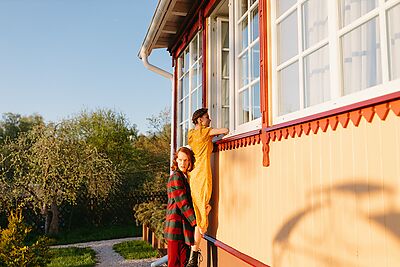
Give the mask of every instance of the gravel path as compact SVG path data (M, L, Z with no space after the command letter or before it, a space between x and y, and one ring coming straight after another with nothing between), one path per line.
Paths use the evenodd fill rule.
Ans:
M146 267L150 266L151 263L157 259L155 258L146 259L138 260L126 260L112 249L112 245L119 243L132 240L141 240L140 236L133 238L127 238L108 240L96 241L84 243L80 243L64 245L52 246L54 248L77 247L89 247L93 249L96 253L96 258L97 262L96 266L101 267Z

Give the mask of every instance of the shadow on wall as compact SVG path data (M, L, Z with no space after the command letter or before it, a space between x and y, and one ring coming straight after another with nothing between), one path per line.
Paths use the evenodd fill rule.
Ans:
M286 266L344 266L348 267L359 266L378 266L386 262L390 266L400 266L400 216L400 209L396 199L399 193L393 187L383 186L379 184L360 182L353 182L335 185L320 190L309 192L306 206L290 217L278 231L273 240L273 266L277 267Z

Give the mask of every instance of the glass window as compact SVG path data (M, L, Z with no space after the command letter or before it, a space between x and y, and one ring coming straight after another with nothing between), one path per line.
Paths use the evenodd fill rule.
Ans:
M210 16L210 57L209 62L210 70L207 71L210 82L210 93L209 97L211 114L213 127L226 127L233 131L246 131L254 128L261 127L260 92L260 36L258 0L240 0L234 1L222 0L216 7L214 11ZM229 8L228 3L232 3L233 8Z
M178 80L179 78L178 87L178 141L178 146L182 146L187 144L187 133L191 125L191 114L196 110L202 106L202 55L201 44L202 46L201 32L198 32L178 59Z
M379 21L375 18L346 34L342 38L342 70L344 91L344 95L356 92L376 85L382 83L379 36Z
M283 69L278 73L279 81L279 102L278 106L279 110L279 115L282 115L299 110L299 82L298 75L299 69L298 62L296 62Z
M303 51L309 48L317 43L327 37L328 33L328 22L327 5L327 1L323 0L308 0L303 5L302 17L303 21L303 37L304 35Z
M244 124L257 119L261 117L260 110L260 94L259 90L260 68L259 28L258 1L252 1L248 0L246 12L242 12L240 17L235 19L238 31L239 34L236 35L237 41L241 45L239 50L235 57L235 62L237 62L238 70L238 83L235 87L236 89L236 97L238 97L238 117L237 126Z
M390 80L392 80L400 78L400 4L399 4L389 10L387 15L388 33L389 58L389 62Z
M278 24L277 28L278 40L277 42L279 46L278 51L278 58L279 64L289 59L298 54L297 30L297 12L294 12L287 16L284 20ZM293 40L289 42L285 40Z
M347 25L366 14L370 11L376 8L378 4L377 5L378 0L341 0L340 3L340 18L341 26L343 27Z
M281 15L291 7L298 2L295 0L277 0L277 15L279 16Z
M373 0L347 0L329 1L323 0L287 1L281 1L271 2L274 21L272 22L275 44L272 48L273 61L273 102L275 106L273 114L274 122L281 122L309 115L316 111L320 112L379 96L395 90L396 86L381 87L392 81L400 78L400 0L383 1ZM381 32L381 25L387 25L386 33Z
M304 94L305 107L309 107L317 104L325 102L331 99L330 88L330 77L329 54L329 50L328 46L325 46L305 57L304 62L304 80L305 96Z

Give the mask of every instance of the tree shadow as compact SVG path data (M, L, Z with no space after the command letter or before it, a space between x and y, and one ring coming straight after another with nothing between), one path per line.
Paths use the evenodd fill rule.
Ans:
M317 202L312 204L308 204L302 209L298 211L288 218L284 224L279 228L274 237L273 242L273 266L284 266L284 261L288 255L293 258L293 253L300 253L302 258L307 257L324 265L341 266L357 266L357 259L352 258L347 255L338 255L322 249L315 253L314 247L317 246L316 241L305 237L300 225L310 219L312 215L321 212L330 216L329 218L336 216L333 207L338 199L351 207L351 201L357 201L358 205L358 209L352 210L354 218L356 218L358 222L349 222L349 227L356 227L353 223L364 223L369 226L369 221L374 223L383 229L386 229L386 233L392 236L400 242L400 211L391 206L385 213L369 212L362 210L361 204L382 200L382 195L390 203L395 203L396 190L392 187L387 186L383 187L380 183L351 182L338 184L320 189L313 190L307 194L307 203L312 203L310 199L312 195ZM335 221L329 221L326 226L334 232L335 228ZM383 232L375 230L371 227L372 230L377 236ZM338 239L345 244L352 244L344 240L340 240L341 236ZM335 238L334 233L327 233L327 235L331 235ZM344 214L347 207L343 207ZM343 247L344 251L347 248Z

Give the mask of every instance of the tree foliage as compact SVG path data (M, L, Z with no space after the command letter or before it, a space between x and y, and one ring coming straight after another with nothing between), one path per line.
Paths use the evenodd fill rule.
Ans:
M51 209L53 224L49 231L57 232L58 228L57 212L56 207L65 202L75 203L79 192L85 191L92 200L104 200L119 181L117 171L108 159L84 141L73 137L68 124L55 126L51 124L46 126L42 125L35 126L31 131L21 135L13 141L6 142L5 146L9 152L9 166L4 172L1 188L10 190L7 198L12 198L12 203L28 204L39 210L47 217ZM2 194L7 195L6 191Z
M48 240L45 238L40 238L31 245L28 245L26 240L31 228L27 227L24 223L21 209L17 209L15 212L11 212L8 218L8 226L6 229L0 230L0 266L19 267L23 266L28 267L44 266L48 261L49 255Z
M86 223L98 225L132 220L132 207L140 194L148 195L148 192L165 192L169 174L170 136L169 111L165 110L148 119L150 131L140 135L136 126L129 123L123 114L110 110L101 109L90 112L84 111L72 118L56 123L44 123L39 114L26 117L10 113L4 114L0 124L0 212L25 203L25 209L33 209L44 217L46 222L45 229L50 231L58 231L58 214L60 206L67 208L69 227L74 218L78 218L79 225Z

